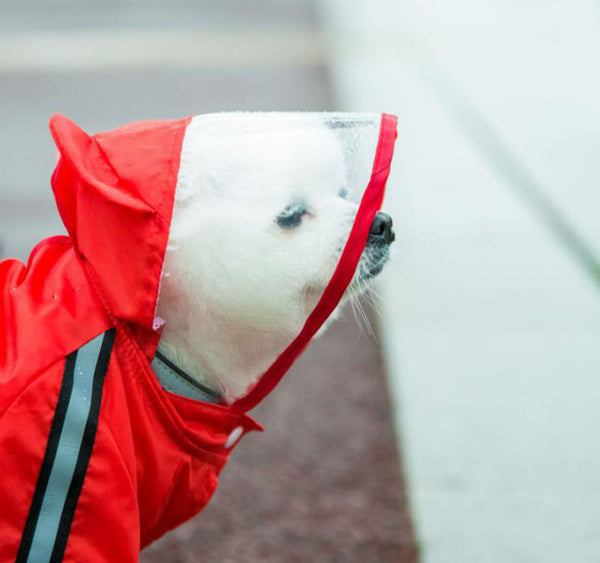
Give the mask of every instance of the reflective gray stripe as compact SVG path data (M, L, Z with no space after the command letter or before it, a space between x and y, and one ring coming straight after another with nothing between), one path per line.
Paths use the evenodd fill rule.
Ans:
M72 390L59 440L55 459L51 470L27 560L30 563L47 563L51 558L61 517L79 455L83 437L91 407L92 389L96 367L105 334L101 334L78 350L75 364Z
M189 382L163 361L156 355L152 362L152 367L163 388L177 395L192 399L216 404L220 402L218 398L203 391L198 387Z

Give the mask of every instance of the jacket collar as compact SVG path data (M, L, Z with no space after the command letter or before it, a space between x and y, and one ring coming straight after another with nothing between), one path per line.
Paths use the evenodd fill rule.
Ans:
M192 377L182 370L157 349L152 363L152 367L162 387L166 390L177 395L196 400L211 403L218 404L222 402L222 398L215 392L196 381Z

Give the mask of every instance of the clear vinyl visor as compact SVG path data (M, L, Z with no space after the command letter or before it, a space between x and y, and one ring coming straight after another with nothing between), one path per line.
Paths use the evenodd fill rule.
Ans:
M356 220L359 207L372 178L382 119L381 114L309 113L232 113L197 116L190 121L184 138L172 220L157 309L157 321L163 328L158 350L190 376L220 394L222 402L230 404L245 396L298 336L332 280ZM351 284L358 284L358 271L369 275L361 241L363 257Z

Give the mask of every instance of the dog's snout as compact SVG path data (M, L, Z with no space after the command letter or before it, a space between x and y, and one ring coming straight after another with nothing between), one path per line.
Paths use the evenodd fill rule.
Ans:
M395 240L395 234L392 228L393 224L392 219L388 214L381 212L377 212L371 227L368 239L368 243L389 244Z

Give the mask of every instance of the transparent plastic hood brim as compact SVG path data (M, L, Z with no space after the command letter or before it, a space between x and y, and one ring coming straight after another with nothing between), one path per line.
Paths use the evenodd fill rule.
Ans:
M233 403L232 408L241 412L245 412L253 408L274 388L308 344L312 338L337 306L351 281L365 246L373 220L383 201L387 179L389 175L397 132L397 119L394 115L382 114L380 124L378 140L372 166L370 179L362 197L358 211L350 234L335 271L318 304L308 318L302 330L294 340L282 353L246 396Z
M172 220L157 308L157 326L164 323L160 345L170 349L180 367L218 381L228 407L239 412L248 411L269 394L339 304L354 275L366 245L372 223L382 203L396 136L397 117L387 114L315 113L246 113L197 115L189 124L183 144Z

